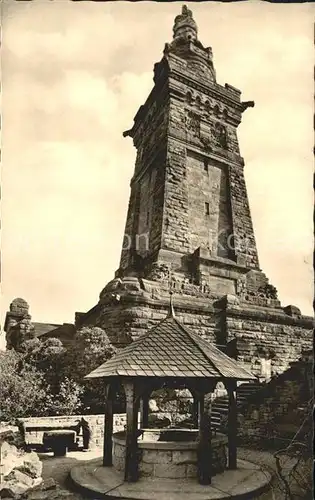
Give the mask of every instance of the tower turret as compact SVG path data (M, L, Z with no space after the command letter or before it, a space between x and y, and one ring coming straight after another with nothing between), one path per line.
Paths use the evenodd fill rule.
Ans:
M185 4L182 8L182 13L175 18L173 29L173 39L176 40L180 39L187 40L196 40L198 32L197 24L193 18L192 11L188 9Z

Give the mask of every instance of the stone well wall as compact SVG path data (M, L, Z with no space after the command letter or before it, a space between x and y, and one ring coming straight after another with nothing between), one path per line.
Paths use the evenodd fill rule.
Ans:
M140 476L147 476L161 478L190 478L197 477L197 442L185 442L143 441L139 440L138 445L140 458L139 465ZM212 438L212 470L214 474L224 471L227 463L226 454L226 449L227 437L220 434ZM126 451L124 438L114 436L113 443L113 465L116 470L123 471L125 466L125 453Z

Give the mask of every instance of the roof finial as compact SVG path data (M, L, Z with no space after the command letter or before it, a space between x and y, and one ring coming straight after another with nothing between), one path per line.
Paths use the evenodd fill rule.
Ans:
M173 318L175 317L175 313L173 303L173 292L171 289L169 293L170 294L170 298L169 311L168 317L173 317Z
M172 268L171 263L168 267L169 271L169 293L170 297L169 310L168 317L175 317L175 315L173 303L173 298L172 281L173 276L172 272Z
M174 38L183 38L189 40L197 39L197 31L198 33L197 25L192 16L192 11L188 9L185 4L182 8L182 13L175 18L173 30Z

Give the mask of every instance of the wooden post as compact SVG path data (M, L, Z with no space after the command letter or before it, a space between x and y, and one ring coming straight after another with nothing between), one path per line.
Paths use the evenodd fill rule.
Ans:
M204 401L204 394L200 394L198 397L199 409L199 437L197 453L197 457L198 477L199 483L203 485L207 485L211 484L211 471L212 461L211 438L211 416L207 410L205 412Z
M146 394L142 396L141 403L141 417L140 424L141 428L148 428L149 407L149 396Z
M0 440L0 486L3 483L4 479L4 474L3 469L4 471L4 466L2 458L2 448L3 442L4 441Z
M232 381L225 386L227 387L229 403L228 422L228 465L229 469L235 470L237 467L237 414L236 391L236 382Z
M192 413L192 417L194 428L198 428L199 426L199 402L197 394L194 391L193 398L193 404Z
M199 395L198 400L198 427L202 426L201 425L201 422L205 412L205 402L204 400L205 396L203 393Z
M104 427L104 433L103 454L103 466L112 466L112 457L113 435L113 392L110 384L108 384L105 391L106 399L105 404Z
M137 438L138 416L138 407L135 392L135 384L133 380L132 382L124 382L124 387L126 395L126 414L127 418L126 433L126 446L125 469L125 481L130 482L136 482L138 479L138 451Z

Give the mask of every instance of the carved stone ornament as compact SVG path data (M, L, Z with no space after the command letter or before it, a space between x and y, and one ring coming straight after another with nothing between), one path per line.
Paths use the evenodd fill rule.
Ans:
M200 137L200 117L198 114L191 112L193 111L188 111L186 118L186 124L187 130L193 133L196 137Z
M170 284L162 283L162 287L165 291L169 289L169 286L171 286L173 292L180 295L187 295L195 297L203 298L212 297L211 291L209 286L205 283L198 285L189 282L188 278L178 278L172 277Z
M243 276L237 280L237 295L241 297L246 299L247 301L251 301L257 299L267 299L278 300L278 293L276 288L272 285L267 283L259 287L255 290L248 289L248 285L246 280L246 276Z
M200 139L204 147L207 152L211 152L212 150L212 141L210 137L208 136L201 136Z
M260 287L258 290L258 295L268 298L273 299L278 299L278 293L276 287L270 284L266 284L264 287Z
M168 266L165 264L153 263L149 272L146 278L150 280L157 281L165 281L169 280L170 271Z
M226 129L221 123L217 122L218 123L215 123L212 129L212 135L214 143L218 145L220 147L226 149L227 147L227 134Z

